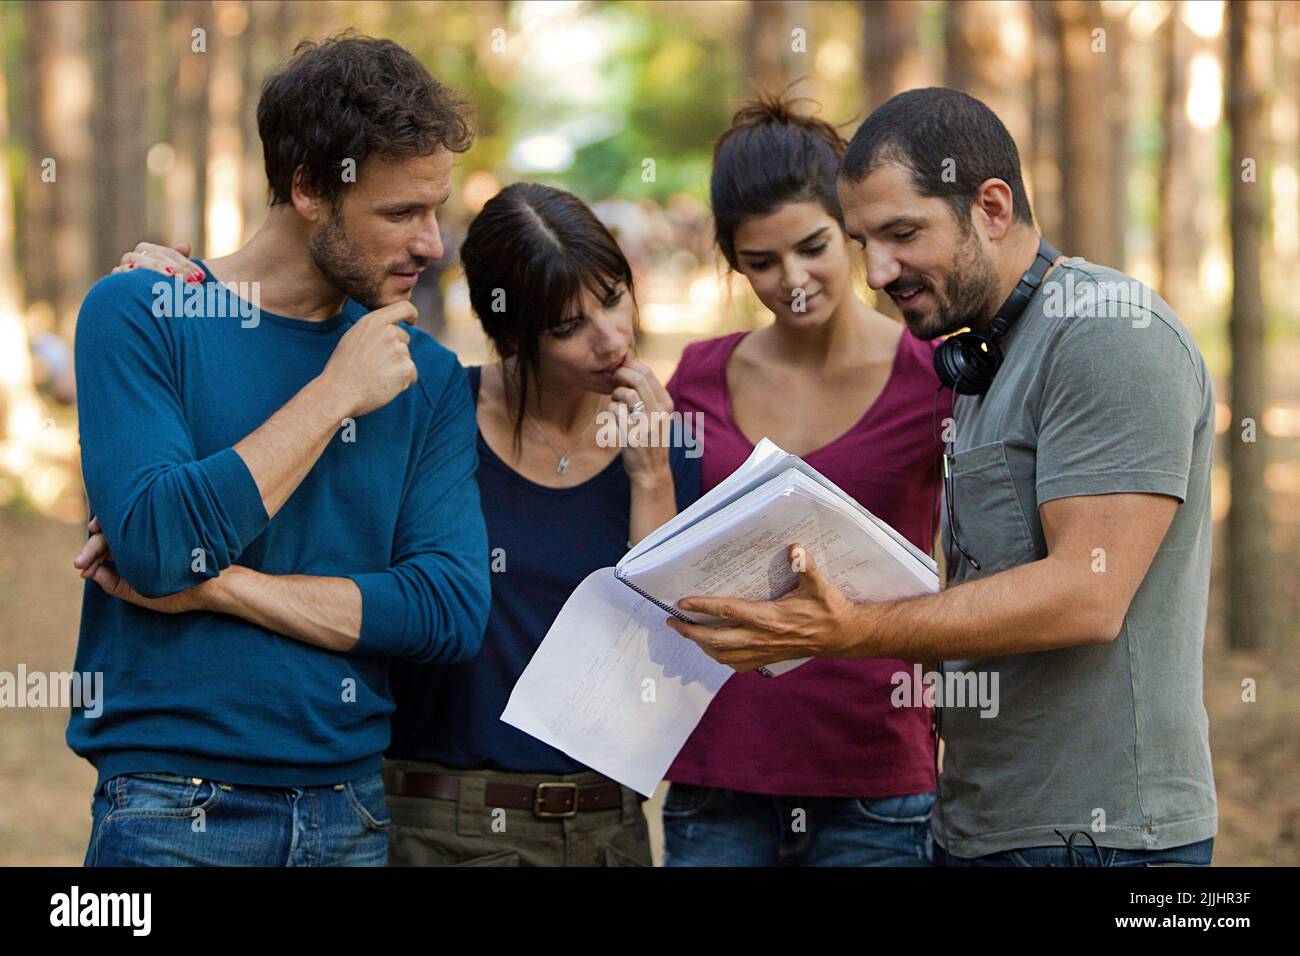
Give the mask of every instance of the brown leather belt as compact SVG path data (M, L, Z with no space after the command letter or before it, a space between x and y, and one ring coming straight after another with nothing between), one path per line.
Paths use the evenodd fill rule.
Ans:
M611 781L581 786L573 782L543 782L534 786L489 780L484 789L484 806L531 810L538 818L551 819L574 817L578 812L616 809L622 807L622 789L618 783ZM390 795L418 797L455 801L459 799L461 778L452 775L414 771L404 772L391 773L389 791Z

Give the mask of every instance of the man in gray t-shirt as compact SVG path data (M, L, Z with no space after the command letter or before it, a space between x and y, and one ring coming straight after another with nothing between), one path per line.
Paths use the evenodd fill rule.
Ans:
M943 775L932 827L943 861L958 865L1209 863L1217 819L1201 668L1210 567L1210 481L1215 403L1210 377L1196 344L1168 304L1130 276L1077 258L1057 258L1030 299L1013 308L1011 294L1038 258L1039 246L1013 140L988 107L958 90L924 89L899 94L877 109L856 132L841 165L839 191L845 234L864 248L868 284L892 297L913 335L930 340L967 328L984 339L996 373L979 387L966 378L947 381L957 392L952 421L941 423L954 454L944 457L951 520L942 523L949 582L940 594L872 604L850 603L796 542L789 551L799 587L775 603L689 597L677 606L737 623L716 628L670 620L668 625L740 671L808 655L945 662L926 679L937 690L945 749Z
M1047 651L947 662L947 672L997 674L998 712L954 706L941 713L946 752L940 805L933 818L937 837L952 855L965 857L1058 842L1055 831L1086 830L1102 846L1135 849L1173 848L1215 835L1216 817L1201 669L1211 548L1210 476L1215 408L1210 378L1198 348L1166 302L1122 273L1073 258L1058 263L1002 343L1006 358L986 395L956 397L951 487L959 541L981 567L977 572L955 548L945 519L949 586L1045 558L1049 552L1039 508L1066 497L1139 493L1165 495L1181 501L1113 641ZM1098 545L1084 556L1100 577L1117 558Z

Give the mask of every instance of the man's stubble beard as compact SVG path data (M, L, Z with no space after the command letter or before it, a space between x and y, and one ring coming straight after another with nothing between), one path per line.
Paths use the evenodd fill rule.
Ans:
M996 304L999 281L996 269L981 247L973 229L969 228L963 232L963 240L954 255L953 264L945 277L942 296L934 295L937 311L933 314L924 310L903 309L902 314L911 332L919 339L928 340L951 334L962 328L978 328Z
M367 269L370 260L351 239L343 225L340 213L335 208L329 220L314 233L308 244L309 252L316 266L331 284L352 299L372 311L381 307L381 294L385 273L381 271L377 274Z

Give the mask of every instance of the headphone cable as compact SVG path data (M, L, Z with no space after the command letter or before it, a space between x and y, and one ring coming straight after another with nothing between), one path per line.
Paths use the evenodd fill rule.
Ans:
M949 843L942 803L942 787L940 767L940 758L942 713L941 692L943 681L944 661L937 661L939 681L935 696L933 727L934 731L934 766L936 789L936 794L934 806L938 813L940 832L943 838L942 847L947 862ZM939 497L945 484L940 481L938 473L938 457L932 457L933 486L936 491L936 499L929 516L929 534L927 540L931 547L935 549L934 521L940 509ZM936 391L932 411L932 437L936 440L940 437L937 433L937 412L943 387L941 383ZM942 456L946 457L947 443L944 442Z

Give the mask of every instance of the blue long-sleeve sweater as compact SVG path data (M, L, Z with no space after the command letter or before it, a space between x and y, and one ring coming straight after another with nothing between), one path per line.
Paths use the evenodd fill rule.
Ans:
M387 673L392 657L439 664L465 660L479 648L489 606L487 543L478 495L475 409L457 357L418 329L408 328L419 381L386 406L341 427L287 504L269 520L252 476L234 448L322 370L340 338L366 310L354 301L325 323L297 320L262 311L250 320L248 305L212 278L197 287L143 270L106 277L90 289L79 316L75 346L83 469L91 510L98 515L121 576L146 597L175 593L238 563L270 574L346 575L362 593L361 639L348 654L317 649L231 616L200 612L168 616L109 597L92 581L85 588L76 670L104 673L102 716L91 719L74 709L66 736L72 749L96 765L101 782L123 772L165 772L264 786L311 786L345 781L378 768L389 739L390 694Z

